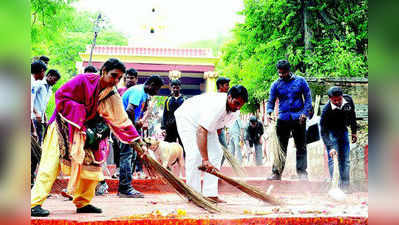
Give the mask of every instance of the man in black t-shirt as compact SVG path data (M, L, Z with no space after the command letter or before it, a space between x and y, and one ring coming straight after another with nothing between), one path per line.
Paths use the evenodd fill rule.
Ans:
M161 129L166 131L166 135L164 141L169 142L174 142L178 139L179 143L182 145L177 129L176 124L174 113L183 103L185 99L184 95L182 95L180 91L181 89L181 83L180 81L176 79L177 80L172 80L170 86L171 91L171 95L167 98L165 102L163 116L161 125Z
M328 90L329 102L324 107L321 116L320 123L322 140L326 146L328 154L328 165L331 178L332 178L334 166L333 165L333 156L338 156L339 169L340 179L339 184L340 188L346 191L348 190L350 181L350 150L347 125L351 127L351 135L352 143L356 143L357 139L356 133L357 129L355 107L352 99L349 95L343 94L342 90L338 87L333 87Z
M246 131L246 140L247 140L250 147L250 148L255 147L255 153L256 165L258 166L262 165L262 161L263 157L262 152L262 145L260 141L264 131L262 123L254 116L251 116Z

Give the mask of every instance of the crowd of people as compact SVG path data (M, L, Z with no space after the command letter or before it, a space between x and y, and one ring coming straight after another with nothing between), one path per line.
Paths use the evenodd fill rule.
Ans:
M165 82L161 76L155 74L148 77L143 84L138 84L138 72L133 68L126 69L125 65L117 59L112 58L108 60L98 69L90 65L84 69L84 73L75 76L61 86L55 93L55 109L50 119L46 117L47 104L52 96L52 88L62 76L54 69L47 70L49 58L42 56L31 63L31 136L41 147L41 159L32 154L32 164L31 216L47 216L51 213L41 207L48 195L59 173L69 176L68 186L62 193L75 203L77 213L102 213L101 209L90 204L93 197L107 193L107 186L103 173L103 166L107 162L109 151L113 151L113 160L117 168L112 178L119 179L118 196L122 198L145 198L144 194L132 187L132 179L141 179L146 176L143 169L143 156L134 150L132 143L146 143L145 137L150 137L167 142L180 144L183 150L186 182L196 191L219 203L226 202L218 195L218 178L205 172L201 184L201 172L197 167L202 166L208 171L219 170L224 162L222 147L228 149L242 165L249 165L243 161L253 160L256 166L264 165L266 139L264 129L272 121L276 121L276 132L283 154L287 154L288 140L293 137L296 150L296 172L300 180L307 180L307 145L310 139L307 135L309 122L314 120L311 91L305 79L291 72L290 63L286 60L277 61L276 68L279 78L271 85L267 108L267 120L264 122L255 115L247 116L240 115L240 110L244 104L248 102L248 93L246 88L239 84L230 87L230 78L219 77L216 82L217 92L207 92L189 98L183 94L182 83L179 79L169 81L170 94L161 107L155 105L154 96L158 95ZM348 126L350 126L352 143L356 142L356 119L353 100L349 95L345 95L339 87L333 87L328 90L329 101L322 110L320 121L316 121L316 131L326 146L331 177L333 173L333 157L338 156L340 175L340 187L346 191L349 186L349 151ZM285 164L284 160L281 166L273 165L269 180L281 180ZM274 113L276 101L278 99L278 113ZM148 142L141 146L148 152ZM124 86L117 89L119 82Z

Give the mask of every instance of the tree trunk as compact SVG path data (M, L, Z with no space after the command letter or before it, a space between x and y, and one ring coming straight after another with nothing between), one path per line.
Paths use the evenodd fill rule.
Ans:
M311 13L308 9L308 8L310 5L310 1L308 0L303 0L303 13L304 23L303 21L304 27L304 35L305 51L310 51L313 49L312 42L311 42L313 38L313 32L310 27L311 17Z

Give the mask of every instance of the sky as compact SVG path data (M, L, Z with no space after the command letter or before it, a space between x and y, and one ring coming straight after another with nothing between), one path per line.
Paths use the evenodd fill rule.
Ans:
M117 30L125 34L129 39L129 45L140 46L144 47L148 46L155 47L177 47L182 44L202 40L206 40L215 39L221 36L227 36L237 22L242 22L243 17L236 14L243 8L243 0L140 0L81 0L73 5L78 9L93 12L101 12L113 26ZM154 34L150 33L151 28L154 28ZM151 11L155 8L155 12Z

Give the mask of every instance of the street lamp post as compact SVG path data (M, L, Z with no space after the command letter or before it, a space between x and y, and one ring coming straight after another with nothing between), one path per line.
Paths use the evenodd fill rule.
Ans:
M96 43L96 39L98 34L100 30L101 14L102 13L100 13L97 18L94 24L94 29L93 27L94 32L94 36L93 41L91 48L89 61L88 64L91 65L92 65L92 56L94 48Z

